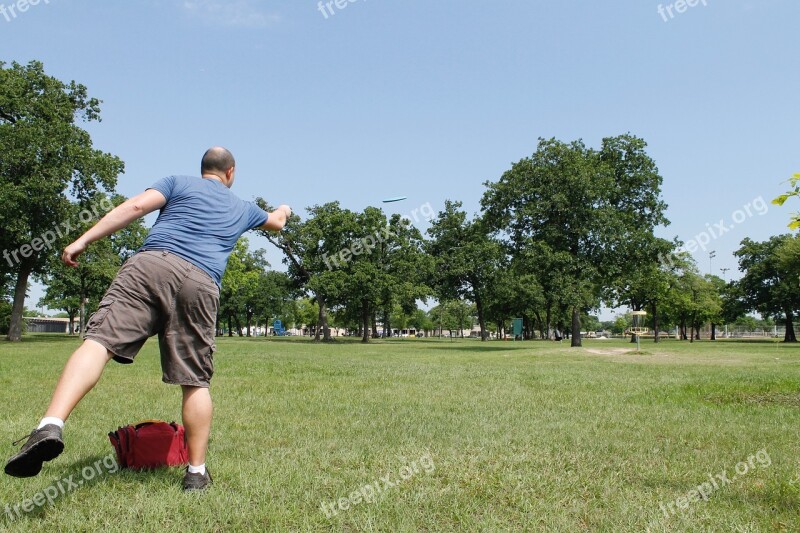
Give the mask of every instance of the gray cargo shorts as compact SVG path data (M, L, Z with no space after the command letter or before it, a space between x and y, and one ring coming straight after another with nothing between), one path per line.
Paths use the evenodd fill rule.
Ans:
M213 355L215 349L215 327L219 301L219 289L215 282L205 271L182 258L167 251L144 251L135 254L121 268L99 305L98 309L88 321L85 337L107 347L117 362L131 364L147 339L158 333L163 379L165 383L208 388L214 370Z

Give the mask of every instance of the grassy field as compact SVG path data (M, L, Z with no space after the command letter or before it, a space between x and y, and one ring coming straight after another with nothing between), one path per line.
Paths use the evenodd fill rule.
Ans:
M346 341L321 346L304 339L219 339L213 390L216 412L208 462L216 484L207 493L186 495L180 491L181 468L148 472L112 471L107 433L121 425L151 418L180 421L180 391L161 383L156 343L150 340L133 366L110 364L99 386L83 401L66 426L66 452L45 467L40 476L24 481L0 475L0 530L33 531L648 531L800 531L800 347L771 342L643 343L644 354L631 354L631 345L620 341L584 340L584 348L570 349L566 343L404 339L380 341L366 346ZM76 339L33 335L20 344L0 343L0 446L4 460L14 452L10 442L26 434L39 420L62 365L76 344ZM59 496L25 514L20 506L38 494L52 494L60 482Z

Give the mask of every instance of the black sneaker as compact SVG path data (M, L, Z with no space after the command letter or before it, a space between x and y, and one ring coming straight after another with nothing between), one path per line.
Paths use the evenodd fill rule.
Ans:
M52 460L62 453L64 446L62 438L62 429L58 426L51 423L41 428L33 431L27 438L27 442L23 446L18 454L9 459L5 466L5 473L11 476L23 478L36 476L41 472L43 462ZM15 446L27 437L12 443Z
M188 468L183 480L183 488L184 492L199 491L205 490L212 482L212 478L207 467L205 474L193 473L189 473Z

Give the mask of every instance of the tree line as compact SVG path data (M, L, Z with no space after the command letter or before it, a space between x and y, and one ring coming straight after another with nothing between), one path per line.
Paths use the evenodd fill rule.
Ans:
M460 201L447 200L423 234L408 217L389 215L374 206L355 212L333 202L310 206L304 219L294 214L283 232L263 236L281 251L287 272L270 271L263 250L251 251L245 239L236 246L223 279L218 331L241 332L279 317L311 326L318 340L331 340L331 324L347 327L366 342L401 323L436 319L418 307L436 301L442 328L445 315L475 317L483 340L488 339L491 325L502 334L512 318L523 318L524 338L570 338L573 346L581 345L581 330L591 311L603 305L647 311L656 342L662 330L677 325L683 339L695 340L703 324L710 324L713 337L717 327L753 311L784 322L787 341L796 341L792 324L800 306L800 245L794 235L780 235L761 243L745 239L736 254L743 277L731 283L700 272L688 254L680 251L680 241L656 237L656 230L668 224L660 188L663 180L642 139L628 133L603 139L596 149L576 140L540 139L533 153L515 163L495 181L486 181L478 214L468 215ZM140 223L91 246L78 269L66 269L58 260L59 251L102 213L95 207L101 204L116 205L124 199L114 192L125 165L119 157L94 149L90 136L77 122L100 120L100 104L81 84L62 82L45 74L42 64L34 61L26 65L0 63L0 248L0 325L10 341L22 338L25 293L32 278L47 286L42 304L81 319L95 306L119 267L140 245L146 231Z

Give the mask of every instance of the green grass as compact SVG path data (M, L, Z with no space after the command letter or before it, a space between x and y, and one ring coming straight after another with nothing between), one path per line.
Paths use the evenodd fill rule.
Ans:
M800 347L771 342L681 342L643 343L643 355L623 341L584 341L584 348L570 349L566 343L407 339L361 344L343 341L322 346L303 339L233 339L220 339L212 390L216 412L208 462L216 483L207 493L186 495L180 491L181 469L104 474L12 523L4 512L5 504L19 504L55 483L106 457L112 451L106 433L128 423L151 418L180 420L180 389L161 384L156 342L150 340L133 366L110 364L98 387L86 397L67 424L65 453L45 467L40 476L23 481L0 474L0 530L29 531L331 531L647 531L798 531L800 522ZM0 344L0 448L8 458L14 451L11 441L26 434L41 416L63 363L77 344L75 340L43 335L26 338L22 344ZM321 509L321 502L333 502L385 477L396 481L403 466L428 465L380 495L375 502L359 502L329 518ZM748 472L680 512L667 516L661 511L715 474L736 475L735 468L750 457ZM428 453L433 464L419 461Z

